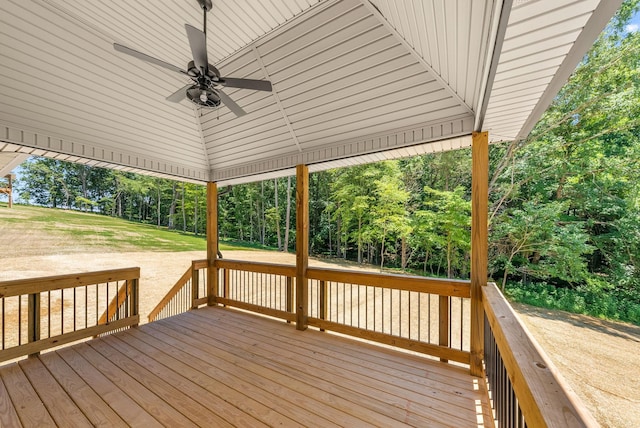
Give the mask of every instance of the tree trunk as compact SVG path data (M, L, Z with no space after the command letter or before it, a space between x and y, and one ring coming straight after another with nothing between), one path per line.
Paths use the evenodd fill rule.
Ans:
M176 182L174 181L172 185L172 199L169 210L168 225L168 229L174 229L175 227L175 213L177 202Z
M87 175L88 171L86 166L82 165L80 170L81 180L83 198L86 200L88 199L87 179ZM82 211L86 211L86 204L83 200L81 207Z
M185 195L186 191L185 187L185 183L183 181L182 185L181 204L183 223L183 231L186 232L187 228L186 214L185 207Z
M261 184L261 201L260 205L261 209L260 217L261 221L261 244L263 245L265 244L266 230L265 206L264 201L264 181L262 181Z
M402 236L404 237L401 237L401 267L404 272L405 269L407 264L406 245L406 237Z
M198 197L197 188L194 194L194 233L197 237L198 235Z
M357 262L361 264L363 260L362 259L362 235L361 231L362 227L362 217L359 217L358 220L358 248Z
M291 200L291 176L289 176L287 183L287 201L285 217L285 224L284 247L284 252L288 252L289 237L290 229L290 222Z
M451 247L452 247L450 238L448 238L447 243L447 278L451 279L453 275L452 274L451 252Z
M384 263L384 254L385 244L386 234L386 230L384 227L383 230L382 240L381 247L381 254L380 252L381 258L380 271L382 272L383 267Z
M337 221L337 231L336 248L336 257L341 257L341 224L342 226L341 218L342 217L338 216Z
M275 199L276 221L276 227L277 239L278 251L282 251L282 244L280 226L279 214L278 195L278 182L276 177L274 180L274 195Z
M160 185L158 182L157 187L157 226L159 227L161 224L161 192Z

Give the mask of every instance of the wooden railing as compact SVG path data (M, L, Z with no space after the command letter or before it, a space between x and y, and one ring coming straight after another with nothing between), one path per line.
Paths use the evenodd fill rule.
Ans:
M295 282L296 270L295 266L217 259L215 263L219 276L218 284L219 288L215 302L283 319L291 322L295 321L294 303L295 299Z
M328 269L308 268L307 276L308 307L305 312L308 325L420 352L446 360L469 364L469 311L470 285L468 281L441 280L401 275L387 275ZM295 322L296 280L295 266L217 259L214 266L218 271L218 289L215 294L214 303L235 307Z
M496 420L499 426L516 427L598 427L597 423L561 377L548 357L521 323L511 307L494 283L482 288L485 313L484 350L485 368Z
M470 282L397 275L315 268L308 268L307 273L309 280L309 325L426 354L448 360L469 364L469 332Z
M206 272L208 264L207 260L195 260L192 264L166 295L149 314L148 319L150 322L179 314L198 307L207 304L206 279Z
M0 362L38 353L43 350L79 340L138 325L139 321L138 306L138 284L140 273L139 267L122 269L8 281L0 282L1 339ZM115 305L110 311L110 303L114 298L118 299ZM118 290L123 290L122 296ZM101 317L101 312L107 315Z

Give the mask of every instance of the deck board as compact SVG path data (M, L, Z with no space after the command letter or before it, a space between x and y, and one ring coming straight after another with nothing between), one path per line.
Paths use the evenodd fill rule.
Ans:
M204 308L62 349L0 368L0 424L32 426L163 426L333 426L365 427L372 426L480 427L484 419L490 427L488 397L477 381L462 368L402 352L314 330L298 331L290 324L224 308Z

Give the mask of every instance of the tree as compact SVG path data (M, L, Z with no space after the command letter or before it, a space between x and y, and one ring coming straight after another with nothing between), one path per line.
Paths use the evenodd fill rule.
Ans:
M506 211L492 229L492 240L495 244L492 260L492 271L503 270L502 290L504 289L509 274L517 271L529 274L540 279L556 278L571 283L584 280L587 274L585 254L589 254L593 248L587 244L588 236L583 232L581 223L567 220L563 214L566 209L567 204L556 201L543 204L537 204L533 202L525 202L521 208L516 208Z

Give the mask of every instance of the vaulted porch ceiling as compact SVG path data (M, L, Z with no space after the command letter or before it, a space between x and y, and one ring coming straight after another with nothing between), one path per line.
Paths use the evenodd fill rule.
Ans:
M202 15L195 0L159 1L147 4L122 0L107 2L79 0L8 0L0 4L0 151L34 154L197 182L217 181L223 184L287 174L296 164L307 163L312 170L468 146L473 130L489 130L493 142L525 137L622 1L618 0L521 0L453 1L327 0L215 1L208 17L208 52L210 60L226 76L272 80L274 93L230 89L226 92L249 113L239 119L223 106L214 110L197 110L187 100L175 105L164 98L189 82L184 77L116 52L111 43L117 42L184 68L191 58L184 23L202 27Z

